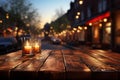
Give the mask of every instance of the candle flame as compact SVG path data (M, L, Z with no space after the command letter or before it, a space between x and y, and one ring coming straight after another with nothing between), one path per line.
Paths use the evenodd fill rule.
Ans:
M27 40L26 42L26 46L29 46L29 42Z

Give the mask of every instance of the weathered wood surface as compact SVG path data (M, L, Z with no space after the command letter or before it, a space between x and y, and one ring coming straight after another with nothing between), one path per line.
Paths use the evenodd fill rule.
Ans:
M40 68L39 73L39 79L47 80L51 79L49 80L65 80L65 69L63 57L60 50L56 50L58 51L53 51L52 53L48 58L42 67ZM42 74L42 78L41 76Z
M102 79L107 80L118 80L120 73L119 75L120 69L120 54L109 51L97 50L91 50L83 52L79 50L42 50L41 54L39 53L32 57L22 56L22 52L21 50L19 51L0 56L0 80L104 80Z
M70 51L69 54L71 55L68 55L68 51L62 51L64 56L65 63L66 69L66 80L77 80L81 79L82 80L84 79L89 80L91 76L91 72L89 68L85 65L79 56L74 54L74 52L77 52L75 51Z

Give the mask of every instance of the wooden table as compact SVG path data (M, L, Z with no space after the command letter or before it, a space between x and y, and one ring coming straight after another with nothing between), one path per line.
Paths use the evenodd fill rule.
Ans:
M22 52L21 50L19 51L0 56L0 80L104 80L118 80L120 75L119 73L120 71L120 54L115 53L101 50L91 50L84 52L77 50L42 50L42 52L37 54L36 55L31 57L23 56L22 57Z

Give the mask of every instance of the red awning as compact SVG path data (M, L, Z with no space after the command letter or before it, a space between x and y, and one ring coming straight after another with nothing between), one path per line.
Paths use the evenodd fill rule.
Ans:
M87 21L86 24L93 23L97 21L101 20L110 16L110 12L106 12L106 13L100 15L92 19Z

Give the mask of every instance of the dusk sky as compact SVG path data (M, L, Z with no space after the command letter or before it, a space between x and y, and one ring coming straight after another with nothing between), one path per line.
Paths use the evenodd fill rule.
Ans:
M41 23L42 27L41 25L42 28L46 22L47 23L48 22L49 24L55 15L56 11L56 10L60 10L61 9L66 13L69 8L70 10L70 2L72 1L73 3L74 0L27 0L31 2L29 3L32 3L33 8L37 9L37 11L40 15L41 16L40 21L41 19ZM7 0L0 0L0 2L4 2Z
M33 5L33 7L37 9L41 16L41 20L42 24L41 22L42 26L46 23L49 22L50 23L52 19L55 14L55 11L61 9L61 8L65 11L63 12L67 12L68 9L70 9L70 2L75 0L31 0L31 2Z

